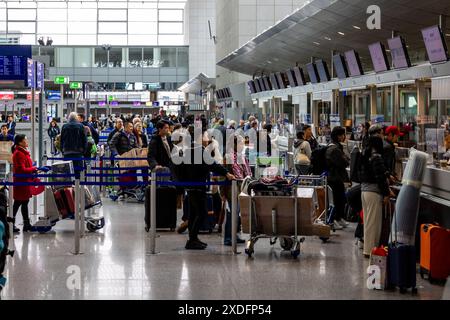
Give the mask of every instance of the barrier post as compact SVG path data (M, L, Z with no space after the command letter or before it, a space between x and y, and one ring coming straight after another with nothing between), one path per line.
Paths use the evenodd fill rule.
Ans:
M150 254L156 254L156 187L157 189L156 180L156 172L153 171L151 174L151 180L150 201Z
M79 255L80 253L80 181L78 177L77 177L75 181L74 195L75 207L75 215L74 220L75 224L74 237L74 249L73 254L75 255Z
M79 189L79 194L80 200L79 198L80 208L80 217L79 221L80 233L80 238L84 238L85 234L85 229L84 225L85 217L85 209L86 205L85 200L85 186L80 184ZM80 179L81 181L85 181L85 174L84 170L83 170L80 175Z
M238 196L237 191L237 181L233 179L232 184L232 213L231 211L232 219L231 218L232 226L232 235L231 233L232 239L232 251L234 254L238 254L237 249L237 234L238 220L237 199Z
M13 231L14 225L13 220L14 222L13 207L13 201L14 203L13 196L13 185L12 187L13 179L13 175L12 166L10 167L10 171L8 174L8 182L10 183L8 191L8 211L9 229L10 233L8 234L10 235L9 240L9 250L14 253L15 249L14 235Z

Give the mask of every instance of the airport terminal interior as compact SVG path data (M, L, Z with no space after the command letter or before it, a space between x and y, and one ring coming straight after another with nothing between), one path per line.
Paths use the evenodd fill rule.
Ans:
M61 0L0 1L0 300L214 300L218 301L303 300L450 300L450 175L450 1L444 0Z

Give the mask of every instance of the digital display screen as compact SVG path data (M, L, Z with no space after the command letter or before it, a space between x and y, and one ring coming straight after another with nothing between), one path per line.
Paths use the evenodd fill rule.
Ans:
M292 69L290 69L285 72L288 78L289 84L290 87L293 88L297 86L297 84L295 80L295 75Z
M438 25L422 29L422 33L428 56L430 63L435 63L447 61L448 58L447 53L447 49L445 41L442 33Z
M329 70L326 62L322 60L317 60L316 63L316 65L320 80L320 82L327 82L331 80Z
M307 70L310 80L311 83L314 84L318 83L319 82L319 78L315 64L311 63L310 63L306 65Z
M61 100L61 95L60 91L47 91L47 99L50 100Z
M119 106L119 102L117 101L111 101L110 104L110 106L114 107Z
M141 102L137 101L134 101L133 104L134 107L140 107L141 106Z
M278 82L279 88L281 89L285 89L286 87L284 79L284 75L280 72L277 72L276 75Z
M263 79L262 78L258 78L257 80L261 89L261 91L266 91L266 90Z
M279 90L280 88L280 86L279 86L277 78L275 74L271 74L270 77L271 83L274 90Z
M344 79L348 78L348 72L347 68L345 64L344 57L340 54L338 54L333 56L333 60L334 68L339 79Z
M360 59L358 54L355 50L351 50L346 52L345 53L345 57L347 64L348 70L350 74L351 77L354 77L363 75L363 71Z
M247 82L248 93L249 92L251 94L255 94L256 92L255 86L253 81L251 80Z
M302 86L306 84L305 75L304 77L303 69L299 68L300 67L297 67L293 68L293 69L296 79L296 81L298 86Z
M404 40L400 37L396 37L394 38L388 39L388 45L391 53L393 68L398 69L407 68L411 66L410 60Z
M271 89L272 91L272 86L270 80L268 79L270 78L266 76L263 78L266 89L270 91Z
M232 94L230 88L226 88L225 90L226 92L226 96L229 98L233 97L232 96Z
M105 107L107 105L105 101L100 101L99 103L98 101L98 106L101 107Z
M32 53L31 46L11 45L0 45L0 80L22 80L27 82L27 59L32 59Z
M254 80L255 88L258 93L263 91L261 88L260 84L259 83L258 79L256 79Z
M387 58L385 49L382 43L381 42L377 42L370 45L369 46L369 50L371 57L375 73L387 71L389 70L389 64Z

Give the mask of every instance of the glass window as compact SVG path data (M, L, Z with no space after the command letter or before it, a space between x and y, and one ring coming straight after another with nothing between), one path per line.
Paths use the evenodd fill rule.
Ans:
M183 23L179 22L160 22L159 25L159 33L162 34L183 34Z
M157 34L158 30L157 29L157 23L155 22L129 22L128 25L128 33L131 34Z
M129 9L128 12L128 21L138 22L141 21L157 21L157 10L155 9Z
M73 67L73 48L56 48L56 55L57 67L63 67L68 68Z
M0 32L5 33L6 33L6 21L0 21Z
M161 67L176 67L176 59L177 49L175 48L161 48Z
M99 9L99 15L98 17L99 21L126 21L127 19L127 10Z
M45 22L39 21L38 24L38 33L46 34L47 33L62 34L66 34L67 32L67 23L65 22Z
M96 67L100 67L104 68L108 66L107 50L101 47L97 47L99 48L95 48L94 59L94 66Z
M132 34L128 35L128 45L143 45L141 44L150 45L158 45L158 36L156 35L137 35Z
M183 21L183 10L159 10L159 21Z
M125 22L100 22L99 25L99 31L97 32L104 34L122 34L127 32L127 23Z
M35 22L8 22L8 33L35 33L36 31Z
M93 45L93 46L97 45L97 36L95 35L82 35L70 34L68 37L68 44L71 45Z
M144 57L142 65L144 67L158 67L154 65L154 48L144 48Z
M23 21L35 21L36 19L36 10L34 9L8 9L8 19L10 20Z
M74 64L75 67L92 67L92 49L90 48L75 48L74 57L75 57Z
M38 9L37 12L38 20L41 21L66 21L67 19L67 9L57 9L53 8L51 9Z
M109 52L109 67L111 67L118 68L123 67L122 62L122 56L123 58L122 52L122 48L111 48Z
M141 67L142 59L142 48L129 48L128 51L128 67L133 68Z
M50 60L50 67L55 67L55 48L53 47L40 47L40 55L43 56L48 56Z
M97 10L95 9L71 9L69 10L68 11L68 20L71 21L97 21Z
M71 34L96 34L97 32L97 23L95 22L69 22L68 25L68 33Z
M189 49L187 48L178 48L178 52L177 57L178 58L177 63L177 67L188 67L189 63Z

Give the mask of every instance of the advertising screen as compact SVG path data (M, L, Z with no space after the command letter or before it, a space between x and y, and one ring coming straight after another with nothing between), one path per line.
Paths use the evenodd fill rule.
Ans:
M406 45L404 41L401 37L396 37L386 40L388 41L388 45L391 53L393 68L398 69L407 68L411 66L411 64L407 50Z
M447 53L447 49L445 41L442 33L438 25L422 29L422 34L430 63L434 63L443 62L447 61L448 58Z
M255 94L256 92L255 86L253 81L251 80L247 82L248 93L249 92L251 94Z
M298 86L302 86L306 84L306 82L304 74L303 69L298 67L297 67L293 68L293 69L296 79L296 83L297 81Z
M272 91L272 86L270 80L268 79L270 78L266 76L263 78L266 89L270 91L271 89Z
M266 90L263 79L262 78L258 78L257 80L261 89L261 91L266 91Z
M319 82L319 78L316 66L312 63L310 63L306 65L307 70L310 80L311 83L314 84L318 83Z
M278 82L279 88L281 89L285 89L286 87L284 76L284 74L280 72L277 72L276 75Z
M273 90L279 90L280 88L280 86L279 86L277 78L275 74L271 74L270 77L271 82Z
M334 68L339 79L344 79L348 78L349 74L348 73L347 66L346 68L344 57L340 54L338 54L333 56L333 60Z
M354 77L363 75L363 71L360 59L358 54L355 50L351 50L346 52L345 51L345 56L349 72L351 77Z
M256 79L254 80L255 88L258 93L263 91L261 88L260 84L259 83L258 79Z
M320 80L320 82L327 82L331 80L330 77L329 70L326 62L322 60L317 60L316 63L316 65Z
M377 42L370 45L369 46L369 50L371 57L375 73L387 71L389 70L389 64L387 58L385 49L382 43L381 42Z
M47 99L50 100L61 100L61 96L60 91L47 91Z
M295 79L295 74L293 70L291 69L290 69L285 72L288 78L289 86L292 88L297 87L297 83Z

